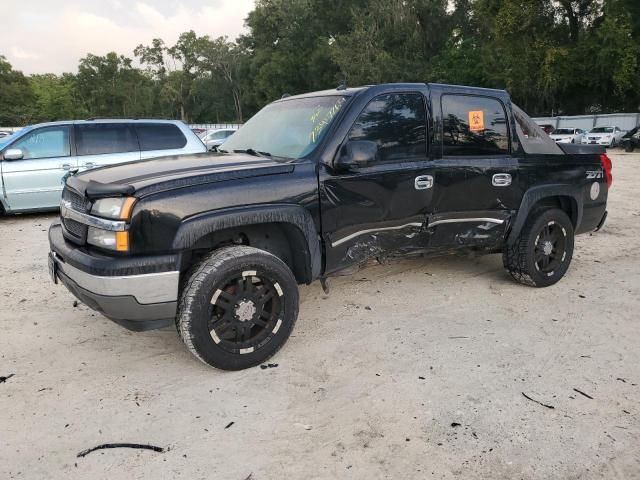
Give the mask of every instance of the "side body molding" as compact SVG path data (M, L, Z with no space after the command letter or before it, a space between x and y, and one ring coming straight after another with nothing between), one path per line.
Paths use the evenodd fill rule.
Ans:
M567 197L573 200L573 204L576 209L576 231L581 223L583 214L583 205L582 196L580 193L579 186L568 184L551 184L547 185L542 185L533 187L526 191L507 239L507 243L511 245L515 242L525 223L533 206L542 199L552 197Z
M172 248L176 250L187 249L195 245L198 240L211 233L229 228L270 223L281 223L290 224L298 228L306 240L305 256L309 282L320 277L322 265L322 257L319 239L312 216L304 207L298 205L284 204L267 204L253 206L237 207L198 214L183 221L179 228L173 241Z

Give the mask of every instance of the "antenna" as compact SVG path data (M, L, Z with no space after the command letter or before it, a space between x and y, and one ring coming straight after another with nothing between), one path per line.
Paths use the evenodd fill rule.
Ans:
M336 87L336 90L340 91L348 89L347 88L346 78L344 79L343 79L341 83Z
M281 99L285 99L286 98L291 97L291 94L287 93L284 93L281 97Z

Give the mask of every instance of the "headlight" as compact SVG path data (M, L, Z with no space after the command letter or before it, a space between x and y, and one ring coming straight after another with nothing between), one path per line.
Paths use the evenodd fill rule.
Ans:
M127 231L112 231L104 230L89 226L87 234L87 243L92 245L111 250L125 252L129 250L129 237Z
M133 197L120 197L118 198L108 198L96 200L93 205L91 211L92 214L105 218L121 220L128 220L130 216L131 211L136 199Z

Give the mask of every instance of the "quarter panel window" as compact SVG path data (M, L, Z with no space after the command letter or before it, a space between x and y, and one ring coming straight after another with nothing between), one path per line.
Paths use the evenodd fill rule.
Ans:
M442 99L443 147L443 156L465 156L500 155L509 153L509 142L506 112L501 102L495 99L486 97L461 95L444 95Z
M69 126L54 126L52 127L47 127L34 130L12 144L9 148L20 149L23 153L23 159L34 159L60 157L66 157L70 156Z
M89 155L110 154L139 151L138 143L131 128L127 124L97 123L95 124L82 124L77 126L77 143L78 155Z
M373 99L359 116L349 133L348 140L364 140L376 142L378 146L378 156L380 162L389 162L413 159L424 159L426 155L426 111L422 94L411 94L395 93L381 95Z
M183 134L177 126L172 124L137 124L136 129L141 151L163 150L178 149L182 148L186 145L187 140Z

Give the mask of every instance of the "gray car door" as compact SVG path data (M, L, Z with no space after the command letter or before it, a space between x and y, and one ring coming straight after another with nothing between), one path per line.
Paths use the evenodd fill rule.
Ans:
M77 158L72 155L70 132L70 125L57 125L37 128L15 140L4 148L3 153L12 148L22 150L23 159L7 160L3 159L1 164L3 192L5 202L11 211L17 211L55 208L59 206L64 177L77 168Z
M97 167L117 164L140 159L140 151L135 132L131 124L123 123L97 123L88 122L75 125L76 141L79 167L81 171Z

